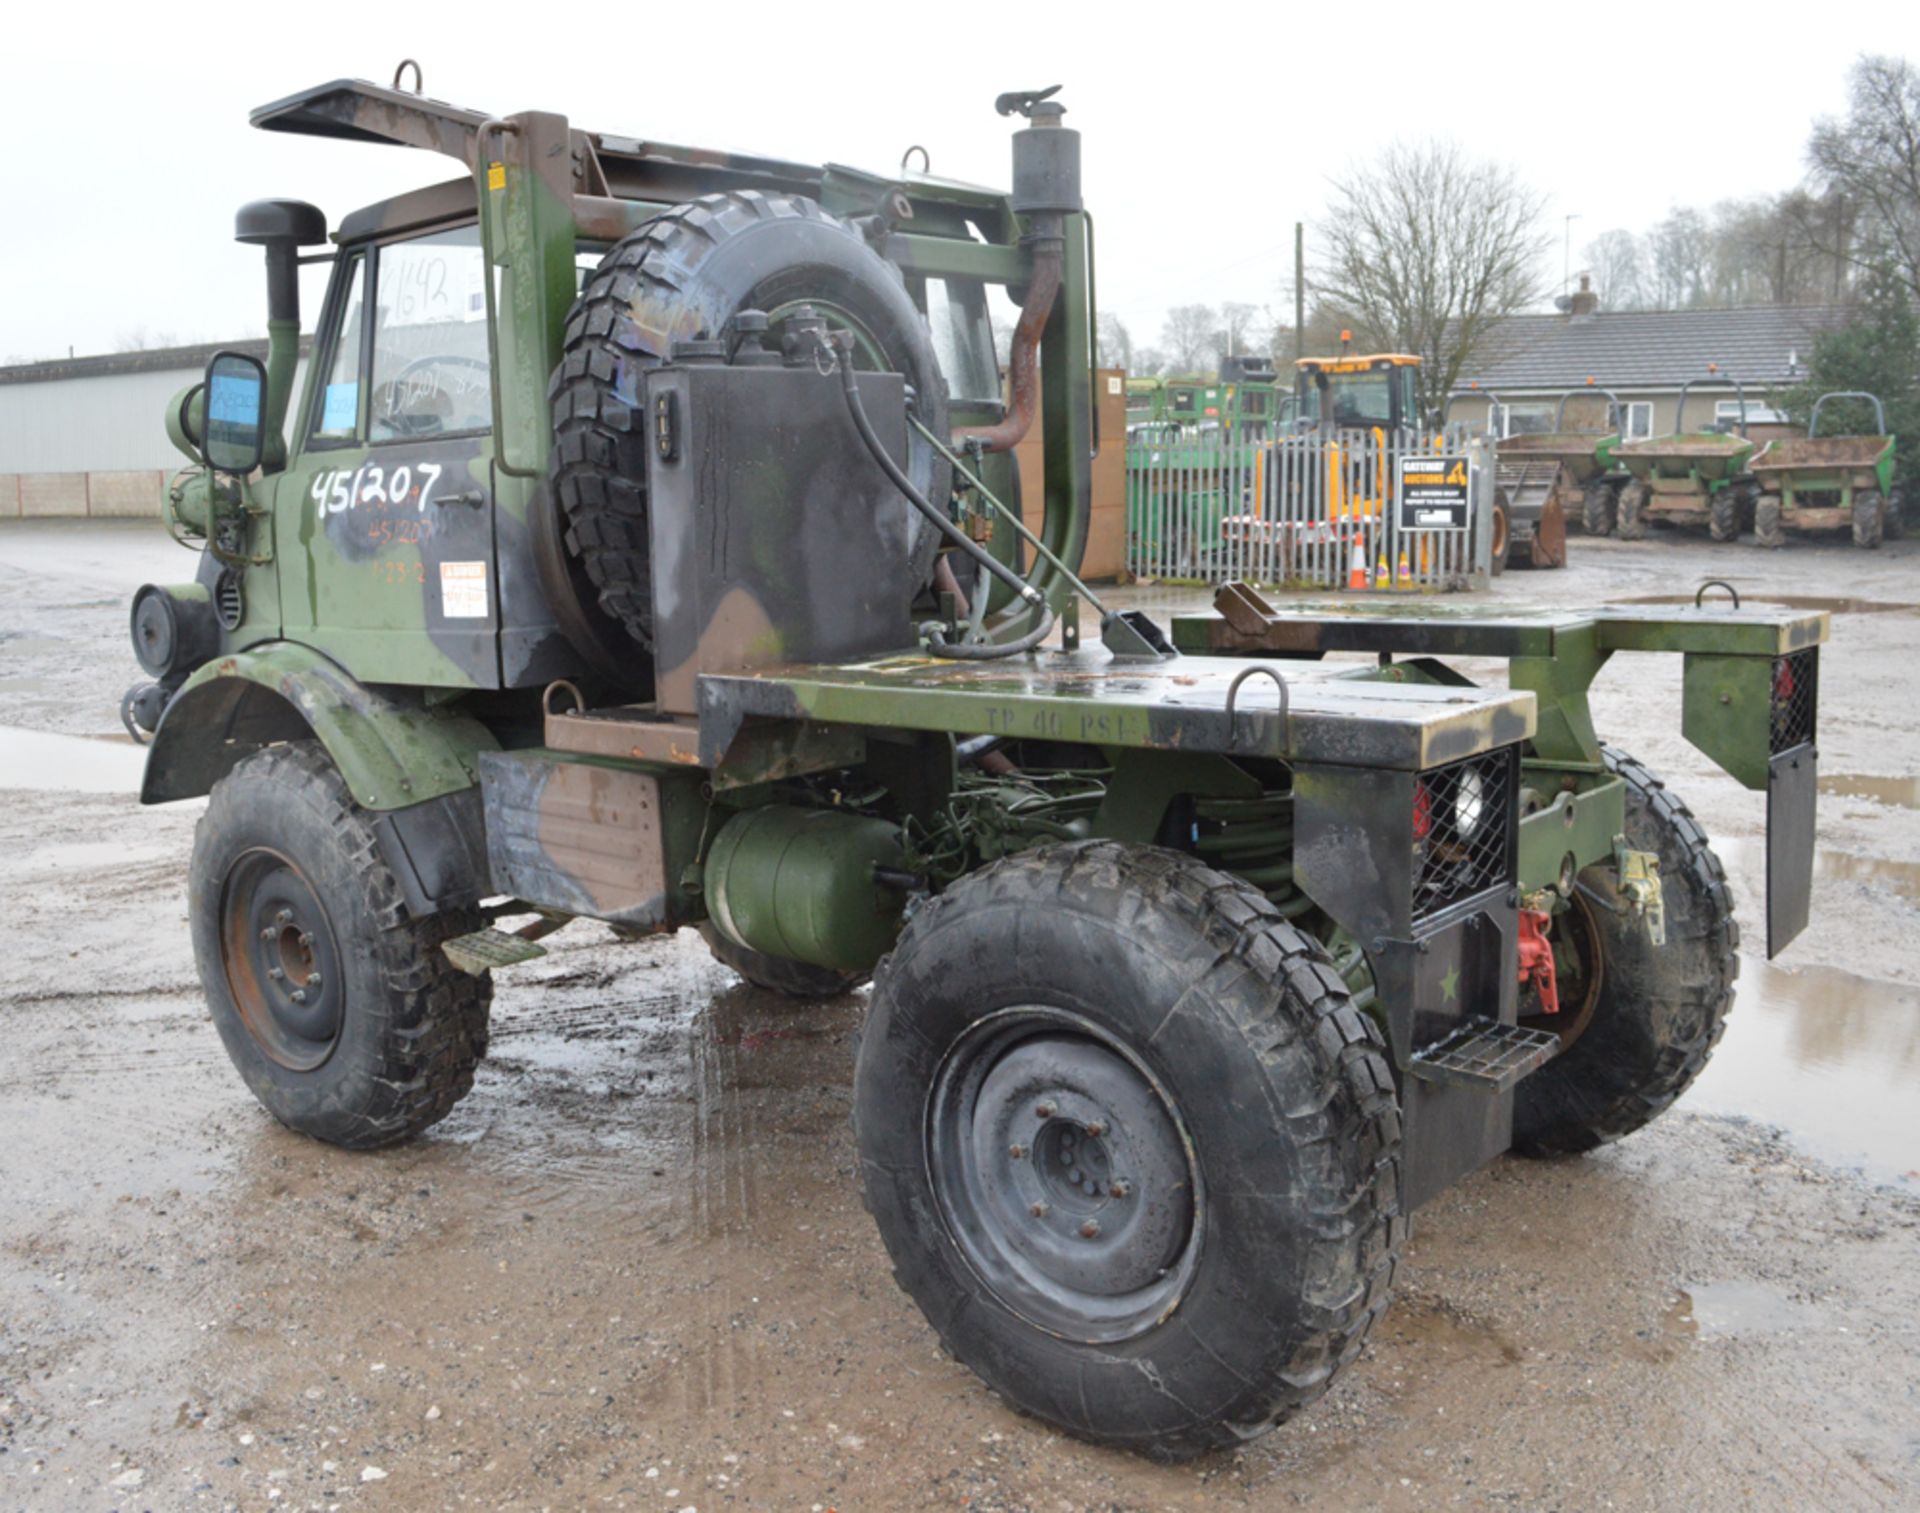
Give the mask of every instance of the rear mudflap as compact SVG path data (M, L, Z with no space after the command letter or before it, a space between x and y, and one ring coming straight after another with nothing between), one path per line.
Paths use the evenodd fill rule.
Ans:
M1767 808L1767 955L1771 959L1792 942L1808 923L1816 824L1817 750L1809 743L1771 757L1769 764Z

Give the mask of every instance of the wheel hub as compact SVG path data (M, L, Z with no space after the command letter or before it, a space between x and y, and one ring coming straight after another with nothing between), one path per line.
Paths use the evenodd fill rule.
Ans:
M954 1236L983 1280L1015 1311L1056 1335L1096 1341L1126 1338L1158 1322L1183 1291L1197 1248L1195 1185L1188 1143L1162 1091L1131 1056L1099 1037L1028 1024L1028 1033L1000 1031L962 1043L935 1091L930 1113L935 1186Z
M230 867L223 902L223 939L228 980L243 1021L260 1046L271 1058L292 1070L313 1070L331 1055L343 1024L344 996L341 963L328 917L314 892L293 862L265 849L246 852Z

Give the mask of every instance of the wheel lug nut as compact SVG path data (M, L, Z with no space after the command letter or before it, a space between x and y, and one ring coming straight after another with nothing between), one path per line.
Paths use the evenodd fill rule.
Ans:
M292 918L291 911L287 909L281 909L276 916L276 923L282 926L286 926L292 923Z
M322 984L322 977L317 971L309 975L306 986L316 989L320 988Z
M1014 1143L1009 1148L1009 1155L1012 1160L1021 1160L1026 1154L1026 1149L1022 1144Z
M1084 1174L1078 1167L1071 1169L1068 1175L1070 1181L1077 1185L1081 1184L1084 1180Z
M1053 1118L1056 1111L1054 1105L1049 1102L1042 1102L1036 1105L1034 1112L1036 1117L1044 1120Z
M1132 1185L1124 1180L1116 1180L1108 1188L1109 1195L1116 1199L1124 1199L1131 1195Z
M281 980L284 976L283 969L277 966L269 967L269 975L270 979L277 981Z
M290 995L292 1000L296 1003L304 1003L306 1000L306 994L304 989L294 989Z
M276 933L272 927L263 927L260 932L260 938L264 941L271 941Z
M1102 1231L1097 1221L1089 1220L1081 1225L1079 1233L1082 1237L1090 1240L1098 1238Z
M1085 1132L1088 1137L1098 1139L1106 1133L1106 1127L1104 1123L1096 1121L1085 1125Z
M1044 1202L1036 1202L1031 1205L1030 1210L1031 1215L1036 1218L1045 1218L1050 1211L1050 1206Z
M298 937L298 941L301 947L306 948L310 948L313 941L313 937L311 932L302 932Z

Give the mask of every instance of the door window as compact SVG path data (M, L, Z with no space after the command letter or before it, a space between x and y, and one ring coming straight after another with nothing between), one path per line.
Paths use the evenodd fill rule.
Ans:
M347 291L339 306L339 315L333 333L311 434L314 441L352 441L359 433L360 374L363 351L364 259L355 258L347 275Z
M477 226L468 226L381 247L376 266L376 309L368 439L376 443L485 432L492 422L483 255Z

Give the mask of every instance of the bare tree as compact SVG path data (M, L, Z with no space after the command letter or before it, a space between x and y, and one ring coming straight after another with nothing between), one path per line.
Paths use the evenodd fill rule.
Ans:
M1171 307L1168 311L1161 331L1161 343L1167 355L1168 371L1173 374L1192 376L1202 372L1213 350L1213 336L1218 327L1218 315L1212 307L1204 304L1188 304Z
M1134 364L1128 371L1135 376L1148 377L1164 375L1168 366L1166 356L1161 348L1154 346L1139 346L1134 349Z
M1097 321L1096 346L1098 365L1104 367L1117 367L1131 373L1135 371L1135 354L1133 342L1127 327L1118 315L1110 311L1100 313Z
M1233 356L1263 351L1267 344L1259 333L1260 308L1250 303L1227 301L1219 307L1219 321L1212 338L1213 355L1217 362Z
M1603 308L1621 310L1639 309L1645 300L1646 260L1641 238L1626 229L1616 228L1601 233L1583 249L1593 288Z
M1846 241L1828 240L1824 249L1861 267L1879 264L1890 266L1912 294L1920 295L1920 70L1901 58L1864 55L1852 69L1849 110L1845 120L1823 119L1816 124L1807 152L1815 186L1849 200L1857 215Z
M1706 218L1695 208L1683 207L1671 211L1648 235L1648 262L1652 297L1657 308L1672 309L1705 305L1707 298L1711 236Z
M1451 391L1498 321L1538 298L1545 240L1538 226L1545 201L1502 165L1470 159L1454 144L1394 145L1371 164L1335 181L1321 243L1327 250L1315 281L1322 297L1373 341L1422 356L1423 409Z

